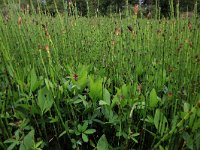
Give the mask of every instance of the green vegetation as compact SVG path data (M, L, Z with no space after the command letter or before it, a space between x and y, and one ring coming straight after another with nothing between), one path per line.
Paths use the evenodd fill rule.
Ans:
M192 11L194 10L194 6L195 2L200 3L200 0L169 0L171 1L163 0L0 0L0 8L5 5L4 4L4 3L9 4L9 2L13 2L14 3L23 7L28 4L32 5L36 8L40 7L44 12L48 12L54 15L56 14L57 10L60 12L68 12L69 15L74 15L72 14L76 13L82 16L86 16L105 15L109 15L112 13L117 13L122 12L127 9L127 5L132 6L132 5L141 3L141 5L145 10L146 12L151 11L149 12L154 12L155 10L155 6L158 4L160 8L161 12L161 17L163 14L166 18L170 16L170 5L173 4L175 11L176 9L176 5L179 4L179 9L181 12ZM198 7L198 13L200 13L200 7ZM131 6L130 9L132 9Z
M115 15L110 13L110 17L95 16L91 17L80 17L74 8L74 14L70 16L65 12L59 13L53 17L45 14L39 10L28 10L18 11L14 10L16 4L12 4L10 9L5 9L0 18L0 137L0 149L40 150L45 149L95 149L99 150L136 149L174 150L183 149L200 150L200 39L200 21L197 15L197 3L195 7L193 16L181 18L178 9L174 15L173 3L171 7L171 19L161 18L159 11L154 12L157 19L138 18L137 12L129 12L126 16L122 14Z

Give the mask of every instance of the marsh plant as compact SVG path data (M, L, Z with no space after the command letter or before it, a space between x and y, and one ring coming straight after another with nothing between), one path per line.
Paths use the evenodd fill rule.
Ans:
M134 16L130 15L124 18L120 16L100 17L91 17L69 16L64 13L59 13L54 17L33 10L31 14L9 10L8 17L0 16L0 139L0 149L40 150L45 149L92 149L102 150L119 149L158 149L162 150L177 149L187 149L196 150L200 149L200 39L200 21L196 13L197 7L196 3L193 16L184 18L179 15L168 18L159 18L157 13L157 19L145 18L141 19L136 16L138 12L138 6L134 7Z

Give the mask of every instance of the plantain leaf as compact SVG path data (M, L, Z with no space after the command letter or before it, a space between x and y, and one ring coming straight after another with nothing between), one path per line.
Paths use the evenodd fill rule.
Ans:
M106 104L110 105L110 94L108 90L106 89L104 89L103 92L103 99L105 103Z
M29 150L33 149L34 145L34 130L31 130L24 138L21 144L20 145L20 146L19 150L28 150L31 149Z
M97 101L98 99L102 99L102 94L103 90L102 92L102 86L103 80L104 79L100 78L96 80L93 79L93 77L88 78L90 79L90 90L89 94L93 101Z
M109 146L105 135L103 134L99 140L97 144L97 150L109 150Z
M40 108L41 112L42 115L51 109L53 102L53 98L51 92L46 88L48 87L43 87L45 88L40 89L38 93L38 99L37 103Z
M157 96L156 91L155 89L152 89L151 93L150 91L150 96L149 107L151 108L155 108L157 105L159 101Z
M34 91L35 89L35 85L37 81L37 76L34 68L33 68L30 73L32 74L30 75L31 81L31 91Z

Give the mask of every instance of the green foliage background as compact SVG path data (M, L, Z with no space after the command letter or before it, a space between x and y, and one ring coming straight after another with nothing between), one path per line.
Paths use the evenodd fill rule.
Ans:
M49 11L50 13L54 12L55 13L56 12L56 8L55 4L56 2L57 7L60 12L64 12L64 10L68 11L68 12L73 10L70 9L74 9L77 8L77 13L82 16L86 16L89 12L90 15L97 15L95 14L102 15L107 15L111 13L115 13L121 11L122 11L126 8L127 4L131 5L135 4L139 2L139 0L12 0L12 2L17 3L21 2L20 3L21 5L32 4L33 4L34 7L38 7L38 5L42 5L44 9ZM161 10L161 15L169 15L170 11L170 1L163 0L146 0L144 6L150 5L154 6L156 5L156 1L159 5ZM189 0L191 1L185 0L180 0L182 1L176 0L172 0L174 4L174 8L177 8L175 7L178 2L179 2L180 7L180 11L184 12L185 11L191 11L194 9L194 5L196 2L200 4L200 0ZM4 7L6 3L11 2L7 0L0 0L0 8ZM150 7L154 9L156 7Z

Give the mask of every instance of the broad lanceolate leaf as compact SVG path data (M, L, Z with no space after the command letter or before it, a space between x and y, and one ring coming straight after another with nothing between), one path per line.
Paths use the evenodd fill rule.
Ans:
M31 91L34 91L34 85L36 84L37 80L37 76L34 68L33 68L30 73L32 74L30 74L31 80Z
M93 101L95 101L99 99L102 99L102 89L103 91L102 86L103 80L104 79L100 78L96 80L94 80L91 76L90 78L90 90L89 94Z
M151 108L155 108L157 105L159 101L157 96L156 91L157 90L153 89L152 90L150 93L149 107Z
M45 88L40 89L38 93L38 105L40 108L42 115L47 112L47 111L51 109L53 102L53 98L51 92L46 88L48 87L43 87Z
M81 92L87 85L88 83L88 66L80 65L79 64L78 68L76 76L77 76L75 79L74 75L75 75L71 69L71 73L72 83L75 85L77 85Z
M7 149L7 150L11 150L15 148L15 146L19 144L18 142L14 142L10 145L9 146Z
M97 150L109 150L109 146L105 135L103 134L99 140L97 144Z
M23 150L29 150L33 149L34 145L34 130L33 130L29 132L24 138L21 144L20 143L20 148L18 149Z
M29 76L29 77L30 91L33 92L41 85L41 81L39 80L38 79L34 68L33 68L30 73Z
M108 90L106 89L104 89L103 92L103 100L106 104L110 105L110 94Z

